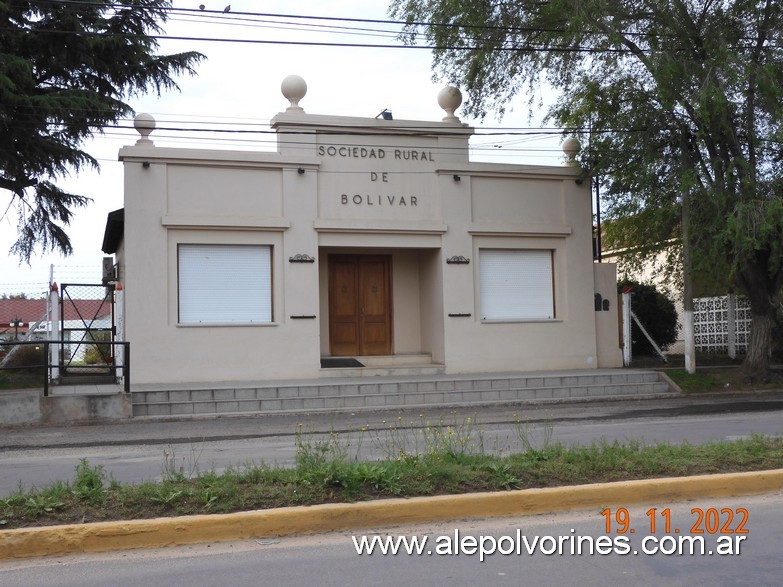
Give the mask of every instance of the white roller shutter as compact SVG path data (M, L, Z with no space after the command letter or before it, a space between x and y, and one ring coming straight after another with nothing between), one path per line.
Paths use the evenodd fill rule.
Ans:
M271 268L271 246L200 245L180 244L178 250L179 323L186 324L211 323L263 323L272 321Z
M483 320L540 320L553 319L555 315L552 258L552 250L504 250L482 249L479 254L480 292L481 316Z

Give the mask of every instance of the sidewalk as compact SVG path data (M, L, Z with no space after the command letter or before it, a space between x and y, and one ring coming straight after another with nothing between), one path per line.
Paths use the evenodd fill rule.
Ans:
M651 417L669 413L673 415L735 411L747 412L783 409L783 390L773 391L686 395L674 395L663 398L647 398L616 400L591 400L460 407L441 406L424 409L398 409L356 412L313 412L305 414L264 414L176 418L136 418L115 422L73 426L0 426L0 450L10 449L165 444L198 440L223 440L293 435L301 427L311 432L340 432L356 430L362 427L375 428L386 427L386 422L402 417L403 421L459 421L470 416L484 424L519 421L528 423Z

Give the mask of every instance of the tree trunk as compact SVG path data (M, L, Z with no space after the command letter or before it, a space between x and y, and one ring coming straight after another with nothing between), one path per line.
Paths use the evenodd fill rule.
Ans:
M779 300L780 289L783 284L783 270L777 261L773 261L769 251L759 249L753 259L746 263L742 270L735 275L735 279L749 299L752 319L750 338L748 342L747 354L743 364L743 372L748 379L756 381L767 381L769 377L769 364L772 347L772 337Z
M766 381L768 377L769 357L772 346L772 332L775 324L774 309L771 305L767 304L771 310L758 314L751 304L752 323L749 343L747 349L747 354L743 363L742 368L746 376L753 381Z

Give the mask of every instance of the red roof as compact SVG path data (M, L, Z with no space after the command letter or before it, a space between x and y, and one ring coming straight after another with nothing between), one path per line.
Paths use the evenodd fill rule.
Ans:
M27 299L0 299L0 327L9 327L10 323L18 319L23 322L26 328L28 324L33 323L45 317L46 311L46 300L42 299L31 300ZM67 299L64 304L65 320L73 321L82 319L89 324L96 316L100 318L111 314L111 306L108 300L100 299Z

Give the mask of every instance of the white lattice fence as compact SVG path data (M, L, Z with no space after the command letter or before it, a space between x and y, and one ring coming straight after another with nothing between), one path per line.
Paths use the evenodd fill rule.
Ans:
M728 317L728 295L719 297L694 298L694 325L695 347L698 352L713 353L724 353L728 351L728 334L729 330ZM750 334L751 320L750 304L746 297L736 296L735 315L736 351L745 354Z

